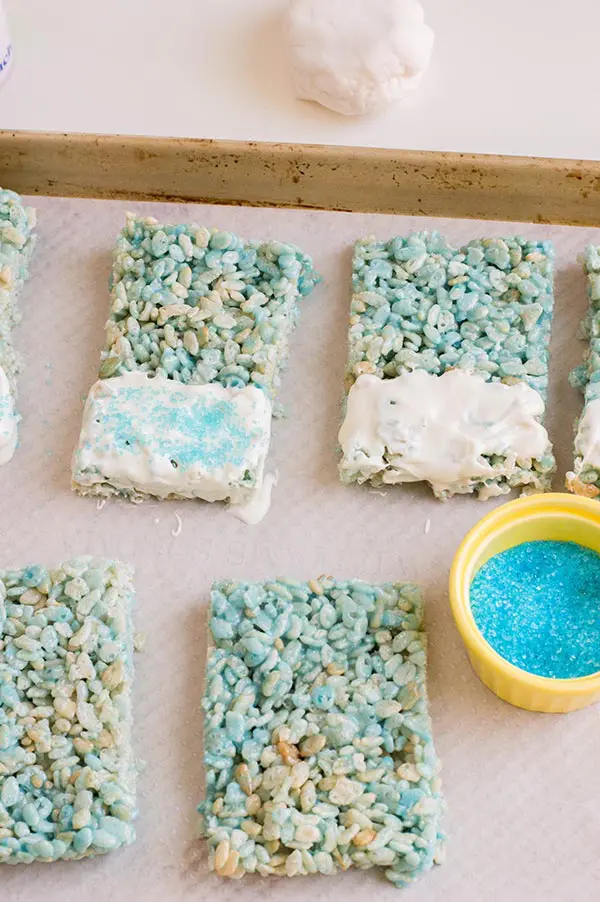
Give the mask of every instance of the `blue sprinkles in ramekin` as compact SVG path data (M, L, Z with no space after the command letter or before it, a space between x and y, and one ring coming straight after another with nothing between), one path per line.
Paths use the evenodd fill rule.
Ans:
M600 553L570 541L530 541L510 548L490 558L476 574L470 588L470 603L474 619L483 636L496 652L512 664L532 674L557 679L571 679L587 676L600 671Z

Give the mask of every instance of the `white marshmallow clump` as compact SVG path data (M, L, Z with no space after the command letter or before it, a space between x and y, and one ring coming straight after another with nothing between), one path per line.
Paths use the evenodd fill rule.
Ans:
M434 39L434 32L424 21L424 10L417 0L303 0L290 0L287 18L287 32L291 49L292 77L298 98L314 101L345 115L359 115L377 111L416 87L429 65Z

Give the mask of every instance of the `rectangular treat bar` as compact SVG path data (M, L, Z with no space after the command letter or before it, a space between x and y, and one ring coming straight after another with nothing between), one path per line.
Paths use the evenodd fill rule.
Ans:
M355 244L345 419L339 437L342 453L340 473L343 482L391 483L428 481L437 497L476 492L482 498L503 494L515 486L531 492L548 489L555 466L549 439L542 423L547 388L548 348L553 302L552 248L549 243L515 238L473 240L459 250L449 245L440 234L423 232L382 242L370 237Z
M150 377L144 372L131 372L118 377L98 381L91 390L85 407L80 442L75 457L77 487L81 494L109 494L118 491L136 500L148 495L157 497L200 498L211 501L228 499L241 504L262 480L270 436L271 406L265 392L253 385L232 392L220 383L184 386L172 380Z
M39 566L0 572L0 861L11 864L81 858L102 854L134 841L136 771L130 743L133 635L131 613L133 599L132 570L124 564L81 556L50 571Z
M35 210L30 207L24 207L19 196L14 192L0 188L0 465L12 458L17 445L17 430L19 417L16 411L17 378L21 368L20 359L12 344L11 332L20 317L17 305L17 296L29 274L29 262L35 241L33 231L35 224Z
M209 652L204 700L206 799L200 806L203 833L209 844L209 864L220 876L237 878L255 872L264 875L332 874L350 867L382 867L390 881L403 886L433 866L439 851L442 798L427 703L425 638L422 629L422 602L418 588L408 583L371 585L357 580L342 582L323 576L307 583L281 579L266 583L220 582L213 586L210 628L215 645Z
M129 216L117 244L112 272L111 309L98 381L92 390L84 414L83 427L73 466L73 487L83 494L120 494L138 500L146 496L197 498L245 503L264 489L264 464L269 445L272 408L301 297L309 293L318 279L309 258L293 246L275 242L247 242L228 232L188 225L161 225L153 219Z
M582 364L570 374L570 383L580 389L584 396L584 409L576 424L576 433L574 445L574 470L567 473L566 485L569 490L579 495L595 498L600 495L600 247L590 245L586 250L584 265L586 274L589 300L589 307L582 324L582 336L588 343Z

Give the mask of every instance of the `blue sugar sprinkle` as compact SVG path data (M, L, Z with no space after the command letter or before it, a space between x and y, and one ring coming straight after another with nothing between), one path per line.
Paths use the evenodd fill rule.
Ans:
M475 621L484 638L503 657L511 663L531 673L546 677L565 679L581 677L600 671L600 553L572 542L550 541L532 541L513 547L491 558L477 573L470 587L470 602Z
M140 388L129 387L110 400L110 405L103 414L103 435L111 435L106 450L143 454L148 451L174 460L183 471L200 462L211 470L228 465L239 466L243 463L248 448L262 432L257 424L247 424L240 416L233 401L203 398L186 405L187 396L183 393L171 395L167 403L161 396ZM145 428L146 423L153 425L151 431Z

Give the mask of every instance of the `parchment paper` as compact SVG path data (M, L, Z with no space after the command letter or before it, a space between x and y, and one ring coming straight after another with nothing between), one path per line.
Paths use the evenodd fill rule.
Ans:
M496 503L459 498L442 505L423 488L392 488L383 496L365 487L343 488L337 479L335 451L346 350L351 244L360 235L392 236L417 228L440 228L457 244L479 235L522 234L553 239L557 254L556 314L553 335L548 425L558 455L557 489L571 463L572 426L581 402L565 378L584 350L576 334L586 305L585 282L576 258L590 240L600 243L600 230L338 213L34 198L39 215L39 240L29 283L20 299L25 313L16 338L27 365L20 383L21 443L12 463L0 469L1 566L57 563L75 554L90 553L130 560L137 568L136 628L148 636L145 651L136 658L134 751L147 762L139 781L138 841L128 849L91 861L0 868L0 899L9 902L75 902L84 898L105 902L178 902L184 900L295 902L309 898L358 902L371 893L383 902L404 898L376 869L333 878L245 879L240 883L222 881L207 872L202 844L194 839L202 787L200 702L206 649L206 611L210 583L221 577L260 579L282 574L307 579L323 573L373 580L412 579L424 586L430 647L429 688L436 744L443 764L449 838L446 863L405 893L412 902L590 902L598 897L600 830L599 706L566 716L532 714L512 708L492 695L473 675L451 617L446 589L449 564L463 534ZM76 497L69 488L69 458L78 435L83 400L96 375L107 306L111 246L129 208L172 221L193 221L236 231L248 237L275 237L296 243L312 255L325 281L304 304L281 394L289 416L275 423L269 465L280 472L270 514L260 526L247 527L217 504L153 502L138 506L112 500L99 512L95 500ZM177 511L184 527L174 538Z

